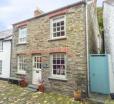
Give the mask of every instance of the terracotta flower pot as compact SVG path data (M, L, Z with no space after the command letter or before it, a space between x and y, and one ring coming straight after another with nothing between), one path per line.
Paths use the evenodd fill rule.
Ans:
M80 101L81 99L81 90L75 90L74 93L74 99Z
M27 87L28 83L29 82L25 80L21 80L20 82L20 86L23 87Z
M44 85L42 82L39 86L38 84L38 89L39 91L44 93L45 90Z

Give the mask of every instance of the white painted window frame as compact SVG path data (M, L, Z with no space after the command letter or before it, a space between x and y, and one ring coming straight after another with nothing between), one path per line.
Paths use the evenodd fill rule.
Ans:
M50 30L51 36L50 34L50 39L55 39L66 38L66 17L67 16L63 15L61 16L55 17L51 19L50 20ZM62 21L63 19L64 21L64 33L65 35L63 36L53 37L53 23Z
M50 55L50 63L51 73L51 77L57 79L64 79L62 80L66 79L67 74L66 76L67 63L67 58L66 53L53 53L51 54ZM64 54L65 62L65 75L57 75L53 74L53 55L56 54Z
M25 65L25 56L24 55L20 55L16 57L18 58L17 59L18 63L17 62L18 68L18 72L22 72L25 73L25 69L23 69L22 70L22 65L20 69L20 63L23 65ZM22 62L20 62L20 58L24 58L22 60ZM25 66L23 67L25 68Z
M34 55L32 61L33 59L33 68L37 69L41 69L42 67L42 62L41 61L37 61L35 62L34 58L35 60L35 56L36 58L40 58L40 60L42 60L41 55L42 54L38 55ZM40 64L40 68L36 66L38 65L36 64Z
M18 43L21 44L28 42L27 41L27 33L28 35L27 30L28 30L27 27L20 27L19 30L19 34ZM22 31L24 31L24 34L22 34ZM25 39L23 41L20 39ZM25 32L26 30L26 34Z

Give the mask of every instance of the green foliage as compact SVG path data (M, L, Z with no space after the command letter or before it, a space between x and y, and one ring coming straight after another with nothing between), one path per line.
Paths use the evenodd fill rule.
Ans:
M99 7L97 8L97 12L98 22L101 35L102 34L104 30L103 25L103 8Z

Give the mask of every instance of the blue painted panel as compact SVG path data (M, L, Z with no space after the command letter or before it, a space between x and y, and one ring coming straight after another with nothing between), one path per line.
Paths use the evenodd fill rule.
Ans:
M109 84L109 79L108 64L108 56L106 55L97 55L99 56L95 55L91 55L90 58L90 88L91 92L93 92L105 94L109 94L110 93Z

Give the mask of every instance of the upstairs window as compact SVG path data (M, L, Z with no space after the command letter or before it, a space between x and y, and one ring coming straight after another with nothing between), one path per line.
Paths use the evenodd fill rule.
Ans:
M62 17L55 18L51 20L51 26L52 36L52 40L54 38L58 38L65 37L66 33L65 35L65 27L66 29L65 24L65 16L60 16Z
M27 27L21 27L23 28L19 28L19 43L26 43L27 41Z
M4 50L3 49L3 41L0 41L0 51Z

